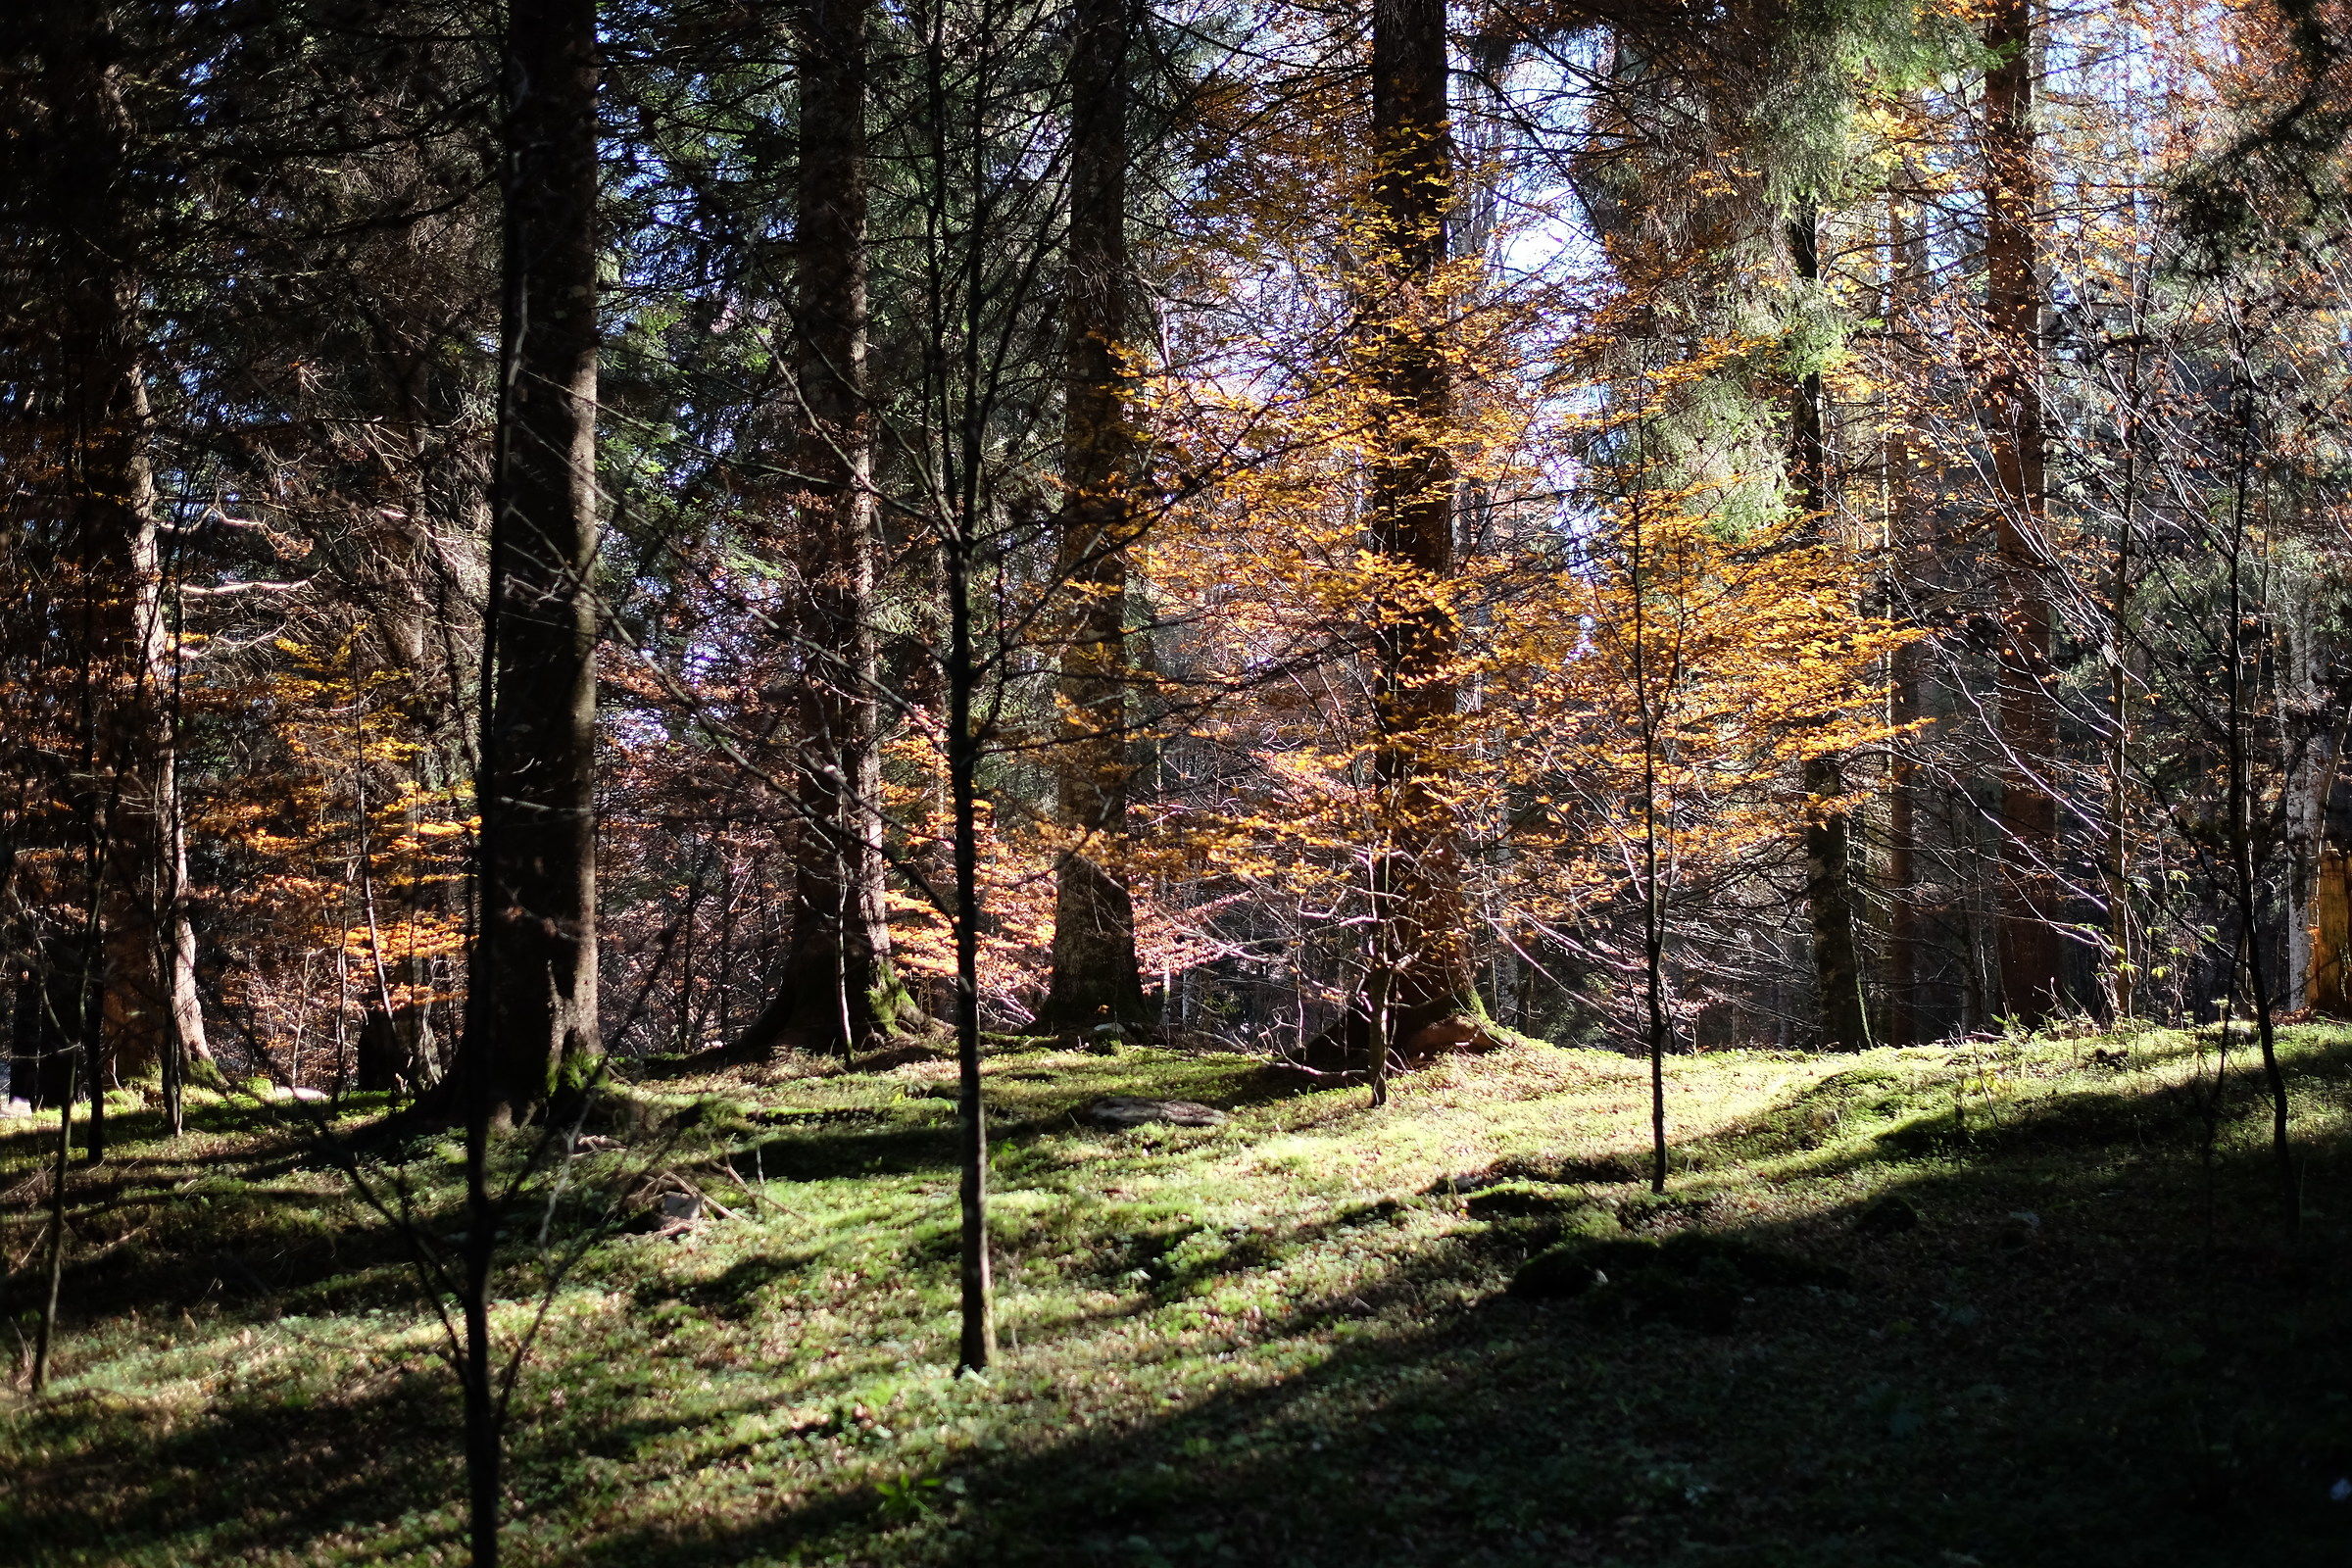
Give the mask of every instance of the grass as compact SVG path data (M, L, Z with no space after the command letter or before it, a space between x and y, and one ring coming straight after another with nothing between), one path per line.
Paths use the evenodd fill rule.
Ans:
M1408 1074L1380 1112L1359 1089L1297 1094L1240 1055L1004 1050L990 1060L1003 1364L988 1380L956 1379L954 1128L948 1064L672 1081L638 1099L631 1146L575 1160L574 1194L621 1190L652 1161L684 1166L740 1215L679 1236L606 1234L562 1286L520 1388L511 1445L509 1560L529 1564L1658 1564L1790 1568L2338 1564L2352 1560L2352 1380L2344 1183L2352 1031L2302 1027L2283 1036L2311 1216L2291 1246L2274 1218L2265 1110L2243 1048L2216 1090L2214 1041L2168 1033L1814 1057L1734 1052L1670 1064L1675 1177L1662 1200L1641 1185L1645 1082L1627 1058L1528 1044ZM317 1160L292 1111L208 1102L176 1144L126 1103L108 1166L77 1169L59 1372L45 1400L0 1396L0 1561L12 1564L414 1564L463 1561L455 1395L394 1232ZM1563 1235L1583 1245L1690 1237L1808 1266L1722 1278L1699 1315L1618 1286L1557 1300L1510 1294L1512 1275ZM35 1284L45 1122L0 1134L11 1313L24 1326ZM1222 1127L1093 1131L1070 1113L1105 1092L1198 1099L1233 1111ZM425 1139L397 1166L430 1233L459 1229L454 1145ZM519 1242L497 1315L510 1333L529 1320L540 1273Z

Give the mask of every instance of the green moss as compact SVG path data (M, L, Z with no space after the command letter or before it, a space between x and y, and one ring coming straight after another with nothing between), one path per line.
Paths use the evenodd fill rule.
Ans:
M570 1161L550 1233L591 1244L558 1288L518 1394L511 1452L513 1560L602 1567L841 1561L900 1568L994 1561L1883 1564L2331 1563L2341 1539L2322 1461L2352 1432L2325 1392L2352 1384L2352 1238L2335 1228L2352 1121L2352 1033L2311 1028L2282 1037L2315 1216L2298 1250L2275 1247L2260 1087L2234 1051L2208 1162L2201 1117L2216 1043L2151 1034L2096 1058L2083 1042L2014 1042L1825 1059L1741 1052L1668 1062L1675 1177L1662 1200L1621 1185L1642 1172L1647 1083L1625 1057L1519 1043L1400 1076L1380 1111L1360 1088L1297 1094L1247 1057L1135 1046L1110 1058L1030 1043L989 1054L1003 1362L986 1382L957 1379L953 1065L939 1060L768 1082L713 1074L630 1092L608 1148ZM153 1109L122 1115L110 1166L78 1167L56 1401L0 1405L1 1528L62 1565L421 1565L458 1550L455 1399L394 1229L304 1152L302 1122L274 1107L191 1097L190 1136L172 1144ZM652 1164L680 1165L740 1214L676 1238L593 1232L599 1206ZM461 1168L429 1152L368 1167L436 1238L463 1229ZM1203 1101L1231 1112L1221 1128L1100 1132L1071 1112L1113 1092ZM501 1333L522 1334L543 1289L532 1205L494 1287ZM52 1125L0 1128L0 1184L36 1182ZM0 1212L7 1256L32 1255L37 1206ZM1865 1222L1896 1203L1932 1217L1913 1228ZM501 1172L518 1171L528 1131L499 1145Z

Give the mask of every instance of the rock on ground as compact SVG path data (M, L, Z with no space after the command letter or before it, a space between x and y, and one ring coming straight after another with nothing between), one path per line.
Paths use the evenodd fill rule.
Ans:
M1081 1108L1078 1114L1084 1120L1107 1128L1128 1128L1154 1122L1185 1126L1216 1126L1227 1120L1225 1113L1195 1102L1120 1096L1100 1098Z

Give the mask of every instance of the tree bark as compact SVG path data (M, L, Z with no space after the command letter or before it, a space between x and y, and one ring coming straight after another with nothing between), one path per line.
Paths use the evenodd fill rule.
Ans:
M2321 852L2313 905L2313 956L2306 1000L2312 1011L2336 1017L2352 1017L2352 833L2338 833Z
M503 377L483 679L487 710L480 759L479 929L472 955L472 1015L465 1047L487 1071L494 1115L520 1120L542 1110L554 1095L585 1084L601 1052L597 1004L595 766L597 277L596 0L510 0L506 68Z
M783 1045L841 1054L872 1049L912 1011L894 974L886 913L876 654L872 614L876 568L871 419L867 389L868 308L866 67L870 0L805 0L793 12L801 98L796 238L795 467L804 488L792 548L800 598L800 761L796 771L797 857L792 929L780 988L744 1035L740 1050L761 1055Z
M1445 0L1373 0L1374 286L1366 302L1376 447L1369 477L1368 532L1386 585L1371 604L1376 739L1373 768L1381 836L1371 866L1372 943L1366 984L1348 1019L1348 1045L1367 1054L1377 1077L1393 1048L1406 1047L1452 1015L1479 1013L1470 967L1456 831L1450 808L1430 784L1450 742L1457 700L1451 668L1459 625L1444 592L1453 569L1454 467L1443 438L1453 410L1438 274L1447 256L1446 227L1453 188Z
M1885 965L1885 1042L1900 1046L1918 1044L1922 1036L1922 961L1927 946L1919 865L1921 773L1913 736L1898 736L1889 747L1886 860L1885 869L1887 932ZM1905 407L1889 419L1886 463L1888 605L1891 613L1895 604L1894 584L1921 541L1917 498L1921 453L1911 437L1912 407ZM1926 267L1924 231L1899 204L1889 202L1888 219L1889 280L1884 315L1894 336L1892 352L1919 364L1925 349L1917 315ZM1909 725L1927 716L1924 699L1925 649L1916 641L1899 646L1889 658L1888 719L1893 725ZM1914 378L1909 390L1924 402L1924 390Z
M1994 0L1983 39L1997 61L1986 79L1984 109L1986 322L1991 358L1985 406L1998 491L1993 519L2004 620L1997 678L2002 775L2000 812L2002 874L1997 939L2003 1009L2029 1027L2048 1019L2059 1003L2057 801L2045 782L2055 761L2059 713L2049 687L2053 629L2046 580L2053 564L2046 537L2046 434L2039 384L2041 296L2035 221L2040 193L2032 127L2036 0Z
M54 935L37 942L17 984L11 1042L11 1094L38 1109L58 1105L70 1093L71 1063L82 1038L83 983L78 943Z
M1127 550L1135 531L1130 434L1125 419L1121 349L1127 337L1127 60L1131 23L1129 0L1079 0L1071 50L1070 228L1064 281L1064 497L1058 543L1057 579L1071 600L1060 662L1061 747L1055 760L1057 819L1072 841L1057 868L1052 981L1039 1023L1049 1029L1115 1031L1149 1021L1137 961L1132 894L1105 855L1124 831L1133 762L1128 735L1131 660L1124 627Z
M2310 949L2305 986L2297 999L2316 1013L2352 1018L2352 769L2346 766L2347 739L2352 720L2345 715L2344 687L2334 684L2333 719L2321 721L2320 758L2314 758L2312 876L2306 916Z
M1858 898L1853 875L1852 824L1848 813L1835 803L1846 793L1842 762L1835 754L1807 759L1801 772L1808 805L1802 837L1806 871L1806 905L1814 969L1817 1042L1825 1050L1863 1050L1871 1040L1855 932ZM1790 457L1795 501L1816 537L1830 532L1831 492L1825 418L1826 392L1822 375L1817 368L1798 378L1791 405ZM1808 206L1789 221L1788 234L1792 270L1802 284L1819 283L1819 214Z
M172 653L165 617L151 455L152 419L147 394L132 148L135 129L124 98L120 40L103 11L44 7L44 73L54 138L47 164L65 281L57 343L59 448L71 523L64 571L74 598L68 612L81 644L86 764L71 784L75 813L92 835L103 963L96 979L104 1041L88 1079L100 1085L142 1072L176 1048L183 1059L208 1056L195 986L193 938L184 914L185 859L177 835L174 737L167 703Z

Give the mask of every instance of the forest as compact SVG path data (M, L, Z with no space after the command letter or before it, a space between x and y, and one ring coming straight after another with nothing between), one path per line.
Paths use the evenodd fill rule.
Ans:
M2327 0L16 0L0 33L0 1565L1538 1564L1747 1568L2222 1568L2352 1562L2352 3Z

